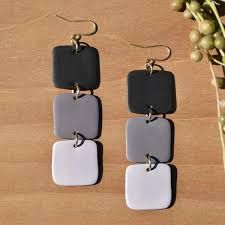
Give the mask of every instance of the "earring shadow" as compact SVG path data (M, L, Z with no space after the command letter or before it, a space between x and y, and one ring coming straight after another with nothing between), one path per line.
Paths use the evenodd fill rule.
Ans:
M171 198L171 202L168 208L174 207L172 206L174 205L176 201L177 187L177 169L174 165L170 164L166 164L170 167L171 171L171 193L172 191ZM153 170L157 168L158 164L160 163L158 159L154 157L151 156L151 157L154 161L154 165L151 169Z
M177 108L177 104L176 91L176 87L175 78L173 74L171 73L173 76L173 78L171 82L172 96L172 102L173 106L171 111L167 113L170 114L175 112Z
M101 142L97 141L94 142L97 144L98 156L98 168L99 172L97 181L96 181L95 185L101 182L103 175L103 169L104 171L103 164L103 146Z
M167 118L168 122L170 123L171 131L171 156L169 160L170 163L173 159L174 157L174 147L175 133L175 127L174 122L170 119Z
M158 64L154 64L155 67L158 67L161 71L165 71L164 70L163 66L162 66ZM154 74L154 71L153 72Z
M94 96L97 98L99 109L99 120L98 129L98 133L96 139L100 138L102 131L102 125L103 117L102 108L102 104L101 100L98 96Z
M171 203L169 207L167 208L172 208L176 201L177 187L177 168L173 165L169 164L171 165L169 165L171 169L171 180L172 196Z

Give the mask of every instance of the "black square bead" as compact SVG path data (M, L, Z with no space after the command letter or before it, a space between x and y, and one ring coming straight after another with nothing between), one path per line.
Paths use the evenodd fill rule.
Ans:
M75 85L77 82L81 90L93 90L98 88L100 83L100 73L99 56L97 48L86 46L81 46L81 49L76 53L73 48L73 46L58 46L53 49L52 55L53 53L53 78L54 86L58 88L70 89L73 90Z
M145 70L137 70L129 73L128 76L128 102L130 111L134 113L145 114L149 113L151 106L153 109L151 114L167 114L175 112L176 108L175 80L174 76L171 72L165 71L153 71L152 75L148 74Z

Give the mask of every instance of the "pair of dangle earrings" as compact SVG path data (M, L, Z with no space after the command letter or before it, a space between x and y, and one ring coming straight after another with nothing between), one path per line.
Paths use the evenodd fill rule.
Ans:
M93 25L93 29L90 33L76 34L72 36L71 40L72 46L58 46L53 49L53 81L56 88L69 89L73 93L65 93L55 96L53 104L54 124L54 131L55 135L63 140L57 142L53 145L52 160L52 176L55 183L59 185L70 186L90 185L95 184L100 180L101 175L98 144L94 141L101 136L101 102L99 98L93 95L93 91L99 87L100 83L100 67L98 50L80 41L81 37L95 34L97 31L97 25L94 21L86 20L71 20L58 16L60 18L69 22L89 22ZM126 155L128 160L136 164L131 165L127 167L125 178L125 195L127 206L132 209L141 210L146 210L166 208L171 204L172 197L171 182L171 170L169 165L164 164L172 159L171 153L172 139L172 122L164 118L156 117L160 114L166 114L175 112L176 107L175 94L175 83L173 74L167 71L161 70L154 70L155 62L161 59L147 59L145 64L146 70L136 70L129 73L128 78L128 103L130 111L133 113L146 115L146 117L131 118L127 121L126 132ZM158 47L165 47L168 51L168 56L160 61L166 61L171 56L171 51L169 47L161 45L151 46L143 46L131 44L137 47L145 48ZM90 90L92 94L81 94L81 91L86 91Z

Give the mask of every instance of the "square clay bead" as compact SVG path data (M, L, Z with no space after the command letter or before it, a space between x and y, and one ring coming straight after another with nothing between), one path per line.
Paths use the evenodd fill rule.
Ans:
M148 172L146 170L147 167L146 164L134 164L136 165L131 165L127 167L126 171L125 184L125 193L126 203L129 208L136 210L147 210L164 209L169 207L171 203L172 196L171 181L171 171L170 167L166 164L158 164L156 168Z
M98 136L99 128L99 107L98 100L95 96L91 95L85 95L81 96L77 99L74 100L75 94L71 93L67 93L58 95L54 99L53 107L54 121L54 132L57 137L65 139L75 139L75 132L76 132L83 136L87 139L93 139Z
M170 123L167 119L161 118L153 118L152 121L146 122L147 118L141 117L139 118L132 118L127 121L126 130L126 156L129 161L136 162L146 162L146 155L148 154L154 158L156 158L160 162L168 162L171 157L171 127Z
M73 90L76 83L78 83L81 90L93 90L98 88L100 83L100 67L98 50L96 48L88 46L80 45L80 48L78 52L74 52L73 46L56 46L53 50L52 55L53 53L53 80L55 87L60 88L69 89Z
M176 103L175 82L174 75L168 71L153 71L152 75L148 74L145 70L137 70L129 73L128 78L128 103L130 111L134 113L143 114L149 114L149 107L152 107L154 109L153 112L155 114L166 114L175 112L176 108Z
M81 141L77 142L82 145L81 146L74 148L75 140L66 140L64 141L60 141L56 142L53 146L52 163L52 174L53 180L57 185L70 186L91 185L96 183L98 178L98 161L97 146L95 142L90 140L86 140L81 144Z

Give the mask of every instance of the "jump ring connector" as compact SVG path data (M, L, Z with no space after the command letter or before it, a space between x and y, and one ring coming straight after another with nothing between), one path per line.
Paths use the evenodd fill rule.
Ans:
M80 47L80 43L81 35L77 34L74 34L71 38L71 42L74 47L75 45L75 52L78 53Z
M151 75L152 75L153 71L153 67L154 67L155 60L151 59L148 58L145 63L145 67L148 74Z
M147 114L146 115L147 118L146 123L148 123L152 121L153 109L153 108L151 105L149 108L149 113Z
M75 141L74 148L77 148L78 146L78 140L79 142L78 133L76 132L74 132L75 137Z
M77 100L79 98L80 90L78 83L76 83L75 86L75 90L72 90L72 93L75 93L75 95L74 99Z
M148 153L146 156L147 160L148 167L147 167L146 171L149 172L152 170L152 164L151 157Z

